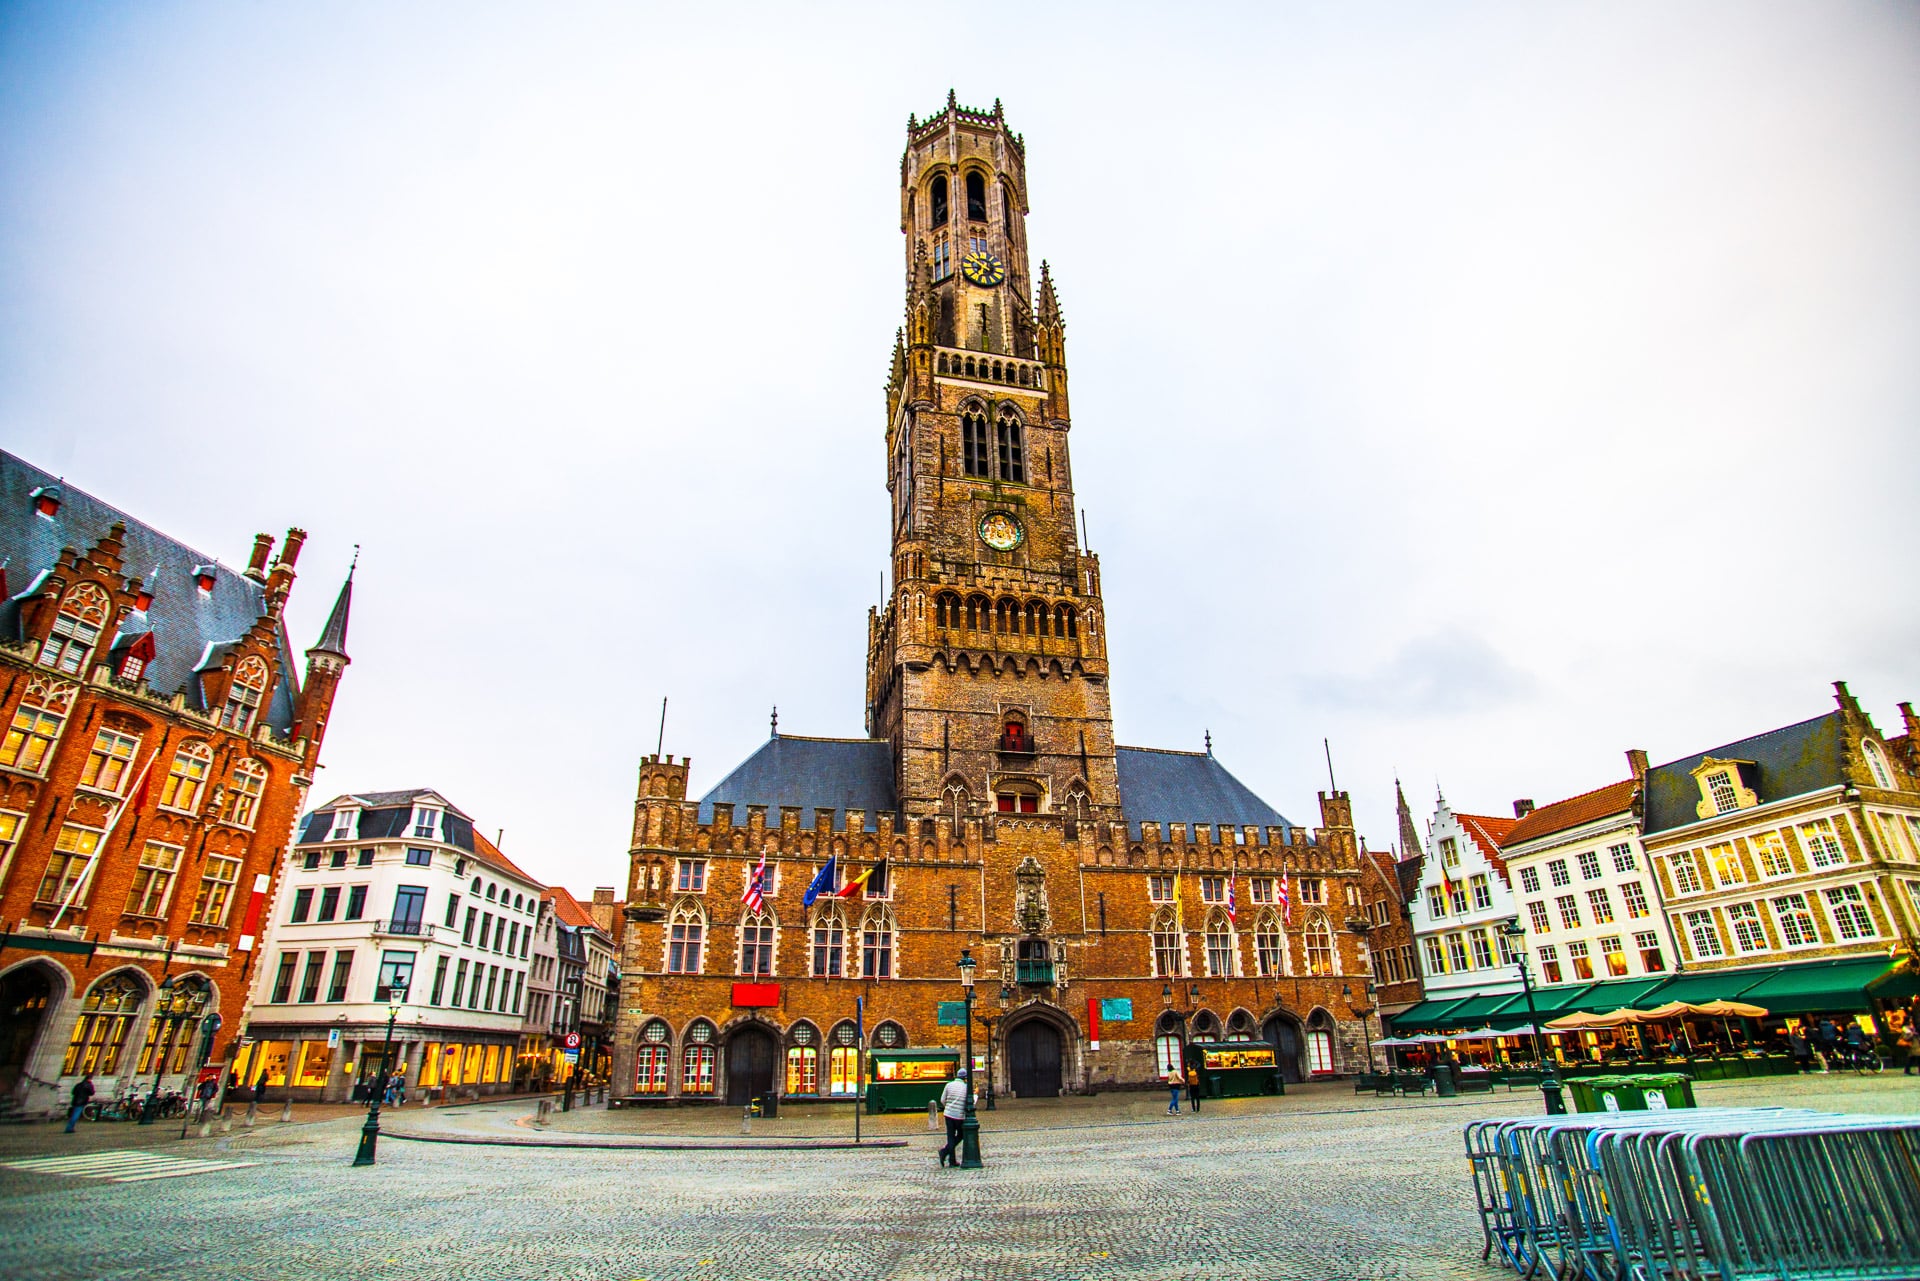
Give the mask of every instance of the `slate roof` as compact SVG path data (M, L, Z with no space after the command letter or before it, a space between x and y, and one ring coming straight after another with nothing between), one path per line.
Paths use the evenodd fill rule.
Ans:
M1630 810L1638 780L1632 778L1538 808L1516 822L1502 840L1502 845L1509 848L1533 839L1574 828L1613 815L1625 813Z
M1754 762L1752 768L1742 770L1743 779L1764 804L1844 783L1842 752L1845 737L1842 713L1834 712L1714 748L1649 770L1643 832L1648 834L1700 822L1696 808L1700 800L1699 788L1691 772L1706 757Z
M1425 856L1421 853L1401 860L1397 866L1402 903L1411 903L1419 896Z
M712 822L714 803L732 803L734 825L745 826L747 819L746 805L767 805L770 823L778 825L778 806L801 806L803 827L813 824L812 808L834 807L836 828L845 827L847 809L865 809L867 830L875 830L879 813L897 810L890 745L884 740L814 738L776 734L700 798L699 823Z
M486 856L476 846L476 835L472 819L431 788L415 788L385 792L352 793L340 796L307 815L302 824L299 844L325 842L336 809L349 805L358 805L362 810L355 839L370 841L399 838L406 835L416 798L431 796L444 805L443 832L445 842L472 853L486 861ZM524 877L523 872L507 863L506 867ZM540 883L534 878L526 877L534 883Z
M0 560L5 562L6 595L17 598L55 565L66 546L83 554L105 535L116 520L125 523L123 575L143 579L156 596L149 611L131 613L119 623L121 633L155 632L156 654L144 672L148 687L165 696L185 688L189 706L205 711L198 680L190 678L212 648L242 638L265 611L265 587L100 500L10 454L0 450ZM278 679L261 718L283 737L291 733L299 681L284 628L276 628ZM33 511L32 490L58 484L63 501L56 515L44 518ZM18 599L0 600L0 637L20 639L21 609ZM196 566L215 565L213 590L204 595L192 581Z
M1122 813L1131 835L1137 839L1143 822L1157 822L1163 826L1173 822L1287 828L1290 840L1293 824L1238 780L1209 753L1126 747L1117 747L1116 756Z
M1489 862L1503 877L1507 875L1507 862L1501 851L1502 840L1518 821L1514 819L1466 814L1456 812L1455 816L1461 827L1479 847Z

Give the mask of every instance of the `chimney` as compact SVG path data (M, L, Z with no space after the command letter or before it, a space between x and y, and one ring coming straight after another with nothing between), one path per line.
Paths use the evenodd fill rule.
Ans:
M1535 804L1532 799L1518 799L1512 802L1513 813L1516 819L1523 819L1535 810Z
M1649 768L1649 762L1648 753L1643 749L1627 749L1626 754L1632 776L1635 780L1644 780Z
M1912 702L1902 702L1897 705L1902 717L1903 723L1907 734L1915 737L1916 744L1920 744L1920 718L1915 717Z
M267 579L267 562L274 540L270 534L261 533L256 535L253 551L245 572L246 577L258 583L264 584Z
M301 549L307 536L306 531L296 528L289 528L281 549L280 563L290 569L294 568Z
M614 896L615 892L614 887L596 887L592 894L592 902L597 905L610 905L615 901Z

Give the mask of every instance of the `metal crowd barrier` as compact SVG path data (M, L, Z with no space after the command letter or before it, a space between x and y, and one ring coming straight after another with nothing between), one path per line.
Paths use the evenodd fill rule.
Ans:
M1495 1249L1520 1276L1599 1281L1882 1281L1920 1277L1920 1118L1822 1113L1802 1109L1760 1108L1596 1113L1471 1122L1464 1131L1488 1258Z

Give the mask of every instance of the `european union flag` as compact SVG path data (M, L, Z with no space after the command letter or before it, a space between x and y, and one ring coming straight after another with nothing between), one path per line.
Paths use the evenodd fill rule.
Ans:
M810 883L803 897L803 906L810 907L822 893L831 895L834 891L836 865L835 858L831 855Z

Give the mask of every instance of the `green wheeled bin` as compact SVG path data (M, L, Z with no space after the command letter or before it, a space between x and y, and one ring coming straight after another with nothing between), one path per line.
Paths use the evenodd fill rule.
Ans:
M1598 1075L1568 1082L1575 1098L1575 1110L1579 1112L1615 1112L1631 1110L1646 1110L1648 1105L1639 1084L1646 1078L1614 1075Z
M1663 1110L1677 1108L1693 1108L1697 1106L1692 1087L1692 1082L1684 1073L1648 1073L1632 1079L1632 1084L1642 1097L1644 1109Z

